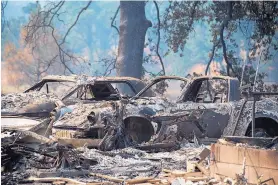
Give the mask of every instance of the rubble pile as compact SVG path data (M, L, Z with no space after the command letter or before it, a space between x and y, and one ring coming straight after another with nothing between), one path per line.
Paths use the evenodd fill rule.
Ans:
M100 171L104 173L108 173L116 177L121 176L127 176L131 177L135 174L145 175L143 173L155 172L150 169L162 170L162 168L173 169L186 170L186 160L190 158L194 158L201 151L204 146L199 147L195 147L188 145L178 150L169 152L148 153L144 151L132 148L125 148L120 150L108 151L101 151L94 149L88 150L90 149L84 149L84 156L91 158L93 157L97 159L98 163L90 168L95 172Z
M102 151L95 149L81 148L75 149L55 143L50 145L46 144L30 147L17 144L10 144L2 147L2 172L2 181L8 182L11 184L18 184L25 182L28 177L36 177L41 178L58 177L62 174L68 174L68 176L82 182L88 182L106 180L108 180L102 177L106 175L112 178L118 178L124 180L132 179L139 176L142 177L157 177L162 171L162 169L175 170L186 170L186 163L187 159L193 159L203 150L204 146L195 147L194 144L186 144L179 150L168 152L148 153L148 152L132 148L126 148L118 150L108 151Z
M55 184L142 184L146 185L155 184L183 185L188 184L263 184L272 180L274 184L278 182L278 151L278 138L277 115L278 103L270 99L260 99L261 95L272 95L268 93L251 92L252 97L241 99L238 80L230 77L203 77L193 78L185 87L177 101L171 101L165 97L155 97L141 96L148 89L157 83L169 79L180 80L187 83L185 78L164 76L155 79L144 89L132 98L121 95L110 83L120 80L113 77L97 83L96 79L84 79L69 93L60 100L54 94L39 92L44 83L36 85L24 93L10 94L2 97L1 156L2 181L6 184L50 183ZM206 91L211 87L207 83L216 83L220 78L225 86L225 90L213 86L212 94ZM77 81L74 79L68 81Z
M25 107L26 105L31 104L38 104L48 102L55 102L59 100L57 96L51 93L47 93L35 91L36 92L22 93L16 93L8 94L4 96L1 97L1 111L5 111L18 110Z
M91 165L95 165L98 161L83 156L81 153L69 146L61 145L57 143L53 143L51 144L46 144L38 145L32 144L32 146L28 146L23 144L8 144L1 147L1 153L2 181L6 181L11 184L18 183L22 180L28 176L33 175L37 175L38 171L42 170L46 170L50 172L59 174L58 171L71 170L84 170L89 169Z
M120 184L124 183L129 184L138 184L142 183L153 184L171 184L175 185L192 184L245 184L249 181L254 182L254 179L263 182L268 180L269 175L273 175L278 168L275 169L276 162L268 162L266 163L258 162L249 155L246 155L250 149L250 153L256 152L260 155L263 154L265 159L274 161L278 159L277 144L277 138L261 138L235 137L226 137L218 140L217 144L207 145L197 145L197 143L189 143L185 141L181 142L179 149L169 151L162 149L158 152L145 151L130 147L111 151L102 151L95 149L90 149L85 146L84 147L74 148L70 145L60 144L56 142L47 142L43 144L27 143L21 143L17 140L9 143L3 143L1 150L2 168L2 182L9 184L44 183L53 183L64 182L61 184ZM262 170L269 170L269 172L260 171L260 178L253 177L250 172L250 168L256 168ZM227 168L226 163L235 167ZM236 156L243 156L235 161ZM256 164L255 166L250 165L250 161ZM218 176L224 172L225 176ZM242 153L235 153L242 151ZM269 155L273 157L266 157Z

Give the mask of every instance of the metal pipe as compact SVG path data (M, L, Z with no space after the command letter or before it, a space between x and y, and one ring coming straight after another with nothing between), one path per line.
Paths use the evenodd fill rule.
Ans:
M255 107L256 99L254 96L254 99L252 109L252 137L254 137L255 123Z
M261 60L261 58L262 50L260 53L260 57L258 62L256 71L254 81L253 92L255 92L256 84L257 77L258 73Z
M240 87L242 87L244 75L246 64L246 60L245 58L244 63L242 69L242 71L240 83ZM248 55L248 54L247 53L247 55ZM247 58L248 58L248 57L247 56Z

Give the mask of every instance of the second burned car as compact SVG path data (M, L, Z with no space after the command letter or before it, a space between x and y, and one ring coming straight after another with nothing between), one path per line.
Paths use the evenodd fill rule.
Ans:
M239 86L239 81L235 78L223 76L206 76L189 79L177 77L164 76L156 78L150 83L140 92L132 98L112 102L112 103L103 103L91 105L81 105L55 123L53 127L53 135L57 138L74 138L79 139L86 138L98 140L95 146L105 150L121 147L139 144L145 142L152 141L161 142L168 137L175 137L176 140L191 139L195 136L200 137L218 138L224 135L228 135L251 136L252 114L252 100L242 98ZM269 98L265 98L256 102L255 121L255 136L272 137L278 135L278 103L273 99ZM155 96L151 97L144 96L148 90L155 92Z
M18 93L8 94L2 97L1 121L2 121L1 129L4 130L11 129L28 130L35 131L38 129L42 130L43 134L46 132L40 127L47 127L50 121L49 117L51 112L55 115L57 119L64 114L71 111L74 106L79 103L86 104L92 104L100 102L110 102L119 100L119 99L132 97L145 87L145 83L138 79L127 77L93 77L82 75L78 76L76 75L66 76L50 75L45 77L40 81L22 93Z

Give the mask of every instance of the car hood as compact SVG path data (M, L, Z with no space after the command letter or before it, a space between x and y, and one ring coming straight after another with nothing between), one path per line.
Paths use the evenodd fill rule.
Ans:
M53 126L57 128L87 128L94 123L90 123L88 116L94 114L96 118L96 123L100 124L103 118L108 115L112 115L118 111L120 111L115 107L121 107L122 103L119 99L119 101L104 101L92 104L83 104L81 103L77 104L73 107L69 107L63 108L63 112L70 109L72 111L68 111L55 122ZM130 115L147 115L152 116L157 113L165 111L166 108L170 106L174 106L174 103L168 101L164 98L152 97L143 98L131 100L126 104L125 109L125 113L124 118Z
M50 112L56 107L55 102L44 102L46 103L32 104L27 104L25 107L9 110L9 112L4 112L6 111L1 110L1 117L19 116L22 116L31 118L46 118L50 116Z
M79 128L83 128L87 126L92 123L89 122L88 117L90 114L94 114L96 116L100 118L102 116L107 112L108 113L109 112L110 113L114 111L116 106L121 102L119 101L102 101L97 103L87 104L79 103L73 106L68 106L61 109L63 115L62 116L60 112L59 118L60 117L57 121L54 122L53 127L62 127Z
M132 100L130 102L126 107L126 114L128 115L145 114L150 115L154 115L160 112L164 112L167 108L175 106L175 103L170 101L163 97L148 97L146 98L140 98Z

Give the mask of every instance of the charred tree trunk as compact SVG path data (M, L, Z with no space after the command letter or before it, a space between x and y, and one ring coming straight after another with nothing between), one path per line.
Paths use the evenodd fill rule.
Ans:
M148 28L152 25L150 21L146 19L145 12L145 1L120 1L120 32L118 50L118 55L116 63L117 76L128 76L137 78L141 79L143 71L142 69L143 57L143 52L146 32Z

